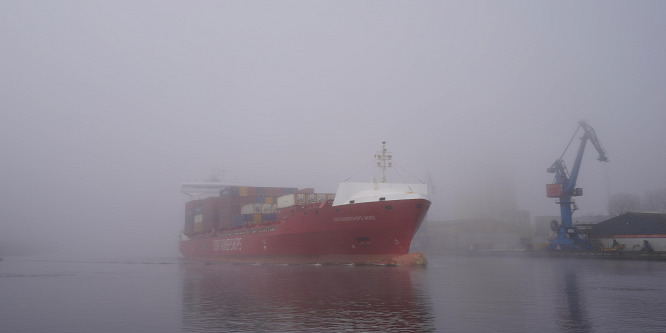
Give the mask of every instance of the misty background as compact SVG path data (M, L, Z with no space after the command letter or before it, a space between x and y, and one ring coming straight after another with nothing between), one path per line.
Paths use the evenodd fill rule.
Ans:
M666 2L654 1L512 1L508 2L376 1L258 1L242 2L110 1L1 1L0 6L0 154L0 250L10 254L46 251L53 253L120 256L178 256L177 237L183 223L185 195L179 192L181 182L203 181L216 171L229 183L252 186L314 187L318 192L333 192L343 180L369 181L373 168L365 168L385 140L401 177L389 175L391 181L428 181L434 189L429 220L446 220L455 216L457 196L511 196L516 207L537 215L559 215L559 207L544 193L553 176L545 171L562 153L581 120L590 121L611 163L598 163L596 150L588 143L578 182L585 195L577 199L580 215L606 214L609 196L622 191L638 195L666 186L664 174L666 131ZM578 142L576 138L564 159L571 169Z

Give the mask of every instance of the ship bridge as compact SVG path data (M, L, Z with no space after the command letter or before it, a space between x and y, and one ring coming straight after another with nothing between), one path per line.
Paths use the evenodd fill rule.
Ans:
M339 184L333 204L335 206L352 203L356 203L380 201L404 200L411 199L424 199L429 200L428 192L428 188L426 184L381 183L363 183L345 182Z

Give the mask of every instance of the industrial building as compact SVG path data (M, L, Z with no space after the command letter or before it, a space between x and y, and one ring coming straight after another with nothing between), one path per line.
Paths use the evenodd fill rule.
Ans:
M666 213L660 212L629 212L593 225L589 233L590 242L595 249L609 250L634 251L666 251Z

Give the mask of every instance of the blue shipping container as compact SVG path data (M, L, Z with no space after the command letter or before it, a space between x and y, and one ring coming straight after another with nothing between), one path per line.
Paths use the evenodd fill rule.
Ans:
M262 214L262 222L267 222L276 221L277 217L277 214Z
M232 226L241 226L246 225L248 221L252 221L252 218L253 214L241 214L243 215L238 215L232 216Z

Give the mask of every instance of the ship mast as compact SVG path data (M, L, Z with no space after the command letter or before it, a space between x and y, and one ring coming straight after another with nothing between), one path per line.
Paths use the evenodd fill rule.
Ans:
M386 141L382 141L382 151L378 154L375 155L375 159L377 159L377 167L381 168L382 172L382 183L386 183L386 168L388 168L392 167L392 163L390 161L392 157L391 153L387 151L386 146L385 148Z

